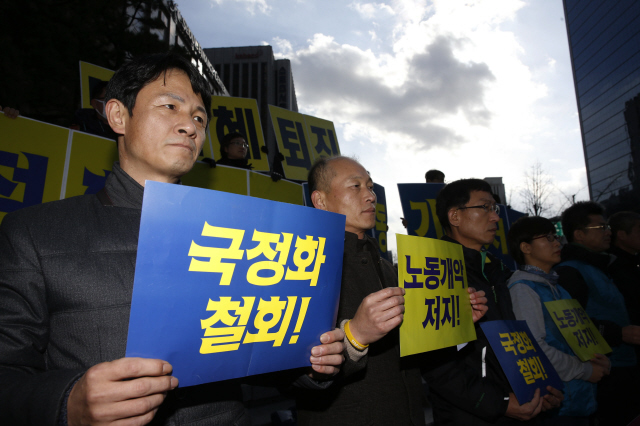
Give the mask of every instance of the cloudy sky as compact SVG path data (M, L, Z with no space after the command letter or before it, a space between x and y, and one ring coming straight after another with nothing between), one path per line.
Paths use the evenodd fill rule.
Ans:
M395 250L395 233L406 233L399 220L402 215L396 184L424 181L424 173L433 167L444 171L448 181L470 177L502 177L514 208L523 208L519 193L525 182L524 173L538 161L553 184L553 215L566 201L566 197L576 194L576 200L589 198L563 11L561 0L391 0L377 3L342 0L180 0L177 5L190 28L203 48L271 44L278 58L289 58L292 64L300 112L334 121L342 154L356 155L386 192L389 218L389 248Z

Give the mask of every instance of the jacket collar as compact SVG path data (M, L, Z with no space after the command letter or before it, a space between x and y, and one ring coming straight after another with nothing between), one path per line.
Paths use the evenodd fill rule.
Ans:
M611 256L606 253L600 253L591 251L580 245L569 243L562 248L561 256L562 262L575 260L584 262L601 270L606 273L611 260Z
M141 209L144 191L144 187L137 182L120 167L119 162L115 162L112 171L107 178L105 185L106 193L110 201L113 206L137 209Z

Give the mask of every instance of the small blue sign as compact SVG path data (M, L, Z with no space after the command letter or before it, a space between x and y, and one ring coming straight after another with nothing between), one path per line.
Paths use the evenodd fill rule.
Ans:
M547 394L546 386L550 385L559 390L563 389L564 385L554 368L536 341L525 321L510 321L490 321L481 323L480 325L492 348L520 404L528 403L533 397L536 389L540 388L540 396Z
M334 328L340 291L344 240L345 216L305 207L205 189L147 181L144 196L126 356L163 359L171 363L182 387L310 365L310 349L317 344L321 334Z

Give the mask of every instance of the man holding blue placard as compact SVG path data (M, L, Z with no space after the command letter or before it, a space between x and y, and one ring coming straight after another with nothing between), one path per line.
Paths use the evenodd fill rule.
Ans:
M541 398L539 389L531 401L518 402L481 327L476 323L477 340L459 346L457 351L445 349L436 354L447 361L425 371L425 376L429 385L430 396L434 409L434 419L437 424L450 425L472 425L504 424L533 419L541 410L559 406L563 394L552 388L546 389L551 393ZM515 320L506 281L512 273L501 262L483 249L484 245L492 243L496 235L499 207L495 201L488 183L479 179L464 179L448 184L439 192L436 203L437 215L446 232L443 240L462 245L469 285L487 292L489 310L481 321L506 320Z
M135 60L118 69L107 87L105 110L110 126L118 135L119 163L115 164L103 190L95 195L81 196L30 207L6 216L0 228L0 398L0 417L5 424L53 424L66 425L106 423L145 424L153 419L159 424L219 425L250 423L242 403L239 384L229 382L175 390L179 381L171 376L172 366L163 360L124 358L145 179L174 183L192 168L202 147L209 120L211 96L207 82L187 60L174 54L160 54ZM325 344L312 348L311 364L316 373L335 374L342 361L343 333L338 330L323 334L321 339Z

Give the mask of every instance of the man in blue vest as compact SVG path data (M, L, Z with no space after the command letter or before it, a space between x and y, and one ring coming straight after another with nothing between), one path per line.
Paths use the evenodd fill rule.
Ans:
M611 356L611 373L599 382L597 392L598 410L595 414L601 424L614 425L626 425L639 414L638 401L640 400L634 346L640 344L640 326L631 325L623 296L613 282L609 273L611 258L605 251L610 248L611 232L604 216L604 208L596 202L577 202L562 213L562 228L569 243L562 248L562 261L556 269L559 275L559 284L569 292L571 296L579 301L613 350Z

